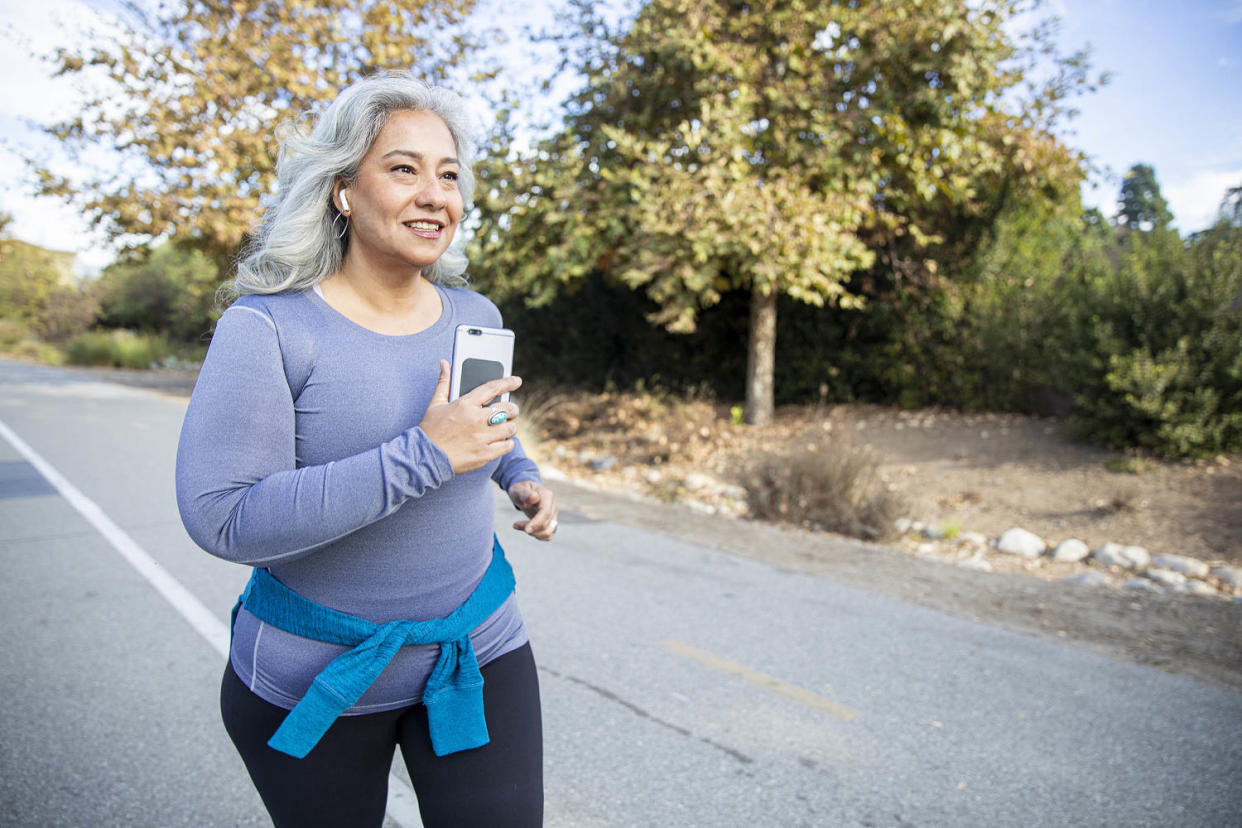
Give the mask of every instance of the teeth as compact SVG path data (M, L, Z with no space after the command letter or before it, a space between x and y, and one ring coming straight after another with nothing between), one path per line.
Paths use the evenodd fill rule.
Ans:
M435 231L440 229L440 225L433 222L421 221L414 221L407 224L411 229L430 231Z

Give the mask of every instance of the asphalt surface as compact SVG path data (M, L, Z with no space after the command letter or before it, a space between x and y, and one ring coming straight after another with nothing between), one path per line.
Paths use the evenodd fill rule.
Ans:
M548 826L1237 826L1242 818L1242 693L991 626L620 523L585 519L566 498L558 540L544 545L506 529L514 513L498 499L500 535L518 574L519 596L539 663L545 724ZM6 825L75 826L265 825L267 819L219 722L215 699L223 660L215 649L11 443L0 438L0 612L6 639L0 651L0 822ZM184 536L172 497L173 452L186 400L51 369L0 360L0 421L223 622L248 572L202 553Z

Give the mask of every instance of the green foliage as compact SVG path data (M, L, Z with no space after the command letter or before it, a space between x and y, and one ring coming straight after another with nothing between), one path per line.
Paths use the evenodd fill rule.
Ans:
M159 332L176 341L189 342L204 338L209 334L219 314L215 304L215 295L221 281L216 265L201 251L188 249L166 242L150 253L135 260L120 262L105 269L97 284L102 308L98 323L105 327L125 328L154 333Z
M480 283L500 298L519 297L540 306L595 274L644 292L651 305L648 318L674 332L690 332L731 293L780 294L809 305L858 308L865 298L889 299L873 288L880 266L893 294L902 292L902 280L935 274L934 250L960 222L987 221L1010 186L1036 191L1078 183L1077 161L1049 136L1066 95L1086 84L1082 58L1057 59L1049 82L1035 85L1026 79L1047 38L1019 43L1006 30L1021 4L1007 0L978 4L957 0L864 4L849 2L760 2L648 0L622 32L608 32L583 1L585 41L574 44L588 84L570 103L566 127L525 154L505 153L507 123L497 133L498 155L481 172L481 225L473 251ZM749 334L751 373L771 372L775 356L770 341ZM748 413L761 389L753 383L746 388ZM872 271L870 282L853 280L859 268Z
M82 333L72 338L64 347L68 361L73 364L91 366L106 366L135 369L148 369L158 365L170 354L171 348L166 338L159 335L144 334L126 330L95 330Z
M1167 228L1172 219L1172 215L1158 185L1153 167L1145 164L1135 164L1127 171L1122 184L1119 200L1118 224L1130 230L1161 230Z
M1172 231L1132 232L1126 236L1121 264L1109 277L1091 285L1079 322L1090 334L1094 349L1090 356L1082 355L1074 366L1079 379L1077 426L1086 437L1118 446L1138 446L1163 456L1205 456L1242 449L1242 230L1223 218L1215 226L1183 246Z
M9 350L24 340L30 338L31 333L28 327L21 322L13 319L0 318L0 350Z
M73 254L45 249L16 239L0 238L0 318L23 324L36 337L59 342L87 328L93 321L99 305L90 290L80 288L72 272Z
M66 175L33 158L40 192L70 200L113 238L129 243L165 238L196 244L223 267L236 253L260 209L260 196L273 190L276 156L275 127L330 99L353 80L383 69L414 70L433 81L447 78L479 44L481 34L464 26L475 0L332 0L328 2L287 2L283 0L187 0L171 3L126 2L111 4L117 20L109 33L64 46L46 58L57 74L96 81L83 85L79 109L68 119L45 128L73 157L96 146L115 151L121 157L110 169Z

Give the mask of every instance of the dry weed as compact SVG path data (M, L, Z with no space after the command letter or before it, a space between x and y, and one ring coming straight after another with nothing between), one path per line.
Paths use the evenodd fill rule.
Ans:
M753 517L791 523L871 540L879 540L895 535L894 523L903 511L904 504L879 478L877 461L870 451L856 449L844 443L825 443L815 446L816 450L786 450L758 455L746 465L742 485L747 490L749 506Z

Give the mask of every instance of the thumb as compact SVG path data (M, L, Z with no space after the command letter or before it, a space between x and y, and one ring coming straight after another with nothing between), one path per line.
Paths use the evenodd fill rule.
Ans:
M524 509L533 505L537 505L540 499L537 489L527 483L527 481L522 481L513 486L510 492L511 498L517 508Z
M450 387L450 368L449 364L446 360L440 359L440 375L435 389L432 396L430 404L447 404Z

